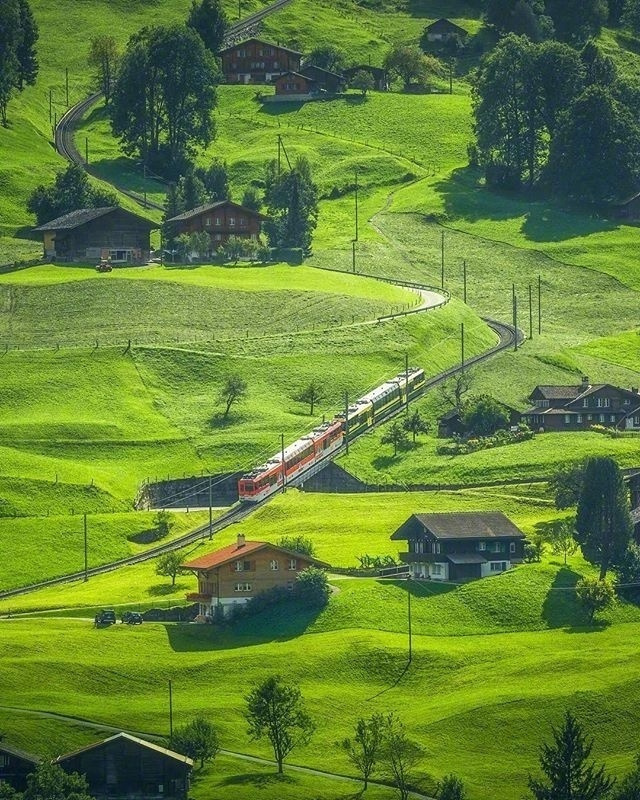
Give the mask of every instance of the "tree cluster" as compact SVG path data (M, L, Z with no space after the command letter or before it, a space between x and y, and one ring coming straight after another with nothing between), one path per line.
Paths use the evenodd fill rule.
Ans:
M265 168L265 202L269 218L264 227L271 246L278 248L300 248L305 255L310 255L312 236L317 224L318 212L318 189L313 181L310 163L306 158L301 157L287 170L280 170L276 161L269 161Z
M63 215L82 208L96 208L119 205L118 199L113 192L91 185L87 174L79 165L70 164L65 170L57 174L52 185L46 186L42 184L37 186L33 191L27 201L27 210L35 215L39 225Z
M633 85L618 77L613 62L590 40L580 51L557 41L532 42L528 37L509 34L481 62L474 83L473 102L478 160L484 168L488 185L512 189L540 184L580 200L597 201L619 199L634 190L640 177L640 125L636 122L640 105L640 94Z
M8 123L7 110L9 102L16 91L21 92L26 86L35 84L38 71L36 44L39 37L38 27L27 0L0 0L0 121L5 127Z
M400 78L403 82L405 92L416 88L421 89L426 88L433 77L444 74L441 63L434 56L426 54L417 46L409 45L396 45L389 51L385 57L383 65L388 72Z
M78 773L67 773L58 765L51 764L45 761L37 766L33 772L27 776L27 789L21 793L14 790L8 783L0 782L0 800L93 800L89 793L89 787L85 776Z

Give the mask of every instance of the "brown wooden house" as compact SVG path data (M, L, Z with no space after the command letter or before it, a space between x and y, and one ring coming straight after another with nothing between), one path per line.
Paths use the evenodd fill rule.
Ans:
M211 236L212 246L212 252L216 250L233 236L258 240L260 236L262 223L269 218L260 213L228 200L223 200L197 207L167 220L176 236L184 233L189 234L196 232L206 232Z
M119 207L102 207L76 210L37 227L35 231L43 233L45 257L53 260L73 262L95 262L108 259L114 265L140 264L148 262L150 254L150 231L159 227L157 223Z
M514 563L521 562L524 556L525 535L503 512L461 512L457 513L442 513L414 514L393 533L391 540L404 540L408 542L408 551L399 553L401 562L408 564L412 577L437 580L464 581L499 574L511 568Z
M86 775L91 796L100 800L126 798L130 800L159 800L164 797L173 800L185 800L188 793L193 761L188 757L126 733L119 733L104 740L59 757L54 761L67 772L75 772Z
M275 91L275 95L279 98L287 97L293 99L303 98L307 99L311 98L316 88L316 82L312 78L297 72L290 71L283 74L274 80Z
M342 92L346 85L346 80L344 76L317 66L310 63L310 65L303 65L300 72L303 76L314 81L315 85L315 90L325 92L329 94L334 94Z
M291 71L299 71L302 54L295 50L255 38L251 38L228 47L220 52L222 63L222 69L226 83L233 84L259 84L270 83L283 73Z
M532 430L549 431L564 431L587 430L593 425L602 425L623 430L640 430L640 395L637 388L624 389L608 384L590 384L588 377L583 377L581 384L573 385L538 385L529 396L532 406L522 414L522 419Z
M26 789L27 783L27 776L32 773L41 761L39 757L14 747L3 741L0 741L0 784L6 783L18 792L22 792Z
M196 572L198 579L198 592L186 594L188 601L200 603L200 614L207 619L218 613L226 613L235 605L242 604L264 591L277 587L292 589L298 574L313 565L327 569L328 565L313 558L266 542L246 541L244 535L239 534L236 543L183 564L183 568Z
M427 41L432 42L445 42L449 41L455 37L457 37L463 40L468 37L468 33L465 29L446 18L440 18L425 28L425 33Z

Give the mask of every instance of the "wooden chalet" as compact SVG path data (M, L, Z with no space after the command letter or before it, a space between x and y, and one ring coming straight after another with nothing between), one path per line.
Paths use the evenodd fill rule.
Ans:
M462 39L468 38L468 33L465 29L446 18L440 18L425 28L425 33L427 41L432 42L445 42L449 41L455 37Z
M295 50L255 38L251 38L228 47L220 52L222 64L222 69L226 83L233 84L259 84L270 83L285 72L298 71L300 67L302 53Z
M347 82L351 82L356 73L362 71L369 73L373 77L375 88L379 91L387 91L389 88L389 77L387 71L381 67L377 67L364 64L366 65L357 65L343 70L343 74Z
M408 551L399 553L401 561L409 565L411 577L436 580L465 581L502 573L524 558L525 534L502 512L461 512L457 513L442 513L414 514L393 533L391 540L404 540L408 542Z
M588 377L583 377L582 382L576 385L538 385L528 397L533 406L522 413L522 419L532 430L547 431L564 431L587 430L593 425L600 425L625 430L640 430L640 394L637 387L625 389L608 384L591 384Z
M45 257L54 260L72 262L89 262L107 260L116 265L142 264L148 261L150 254L150 231L159 227L157 223L119 207L102 207L76 210L37 227L35 231L43 233Z
M196 573L198 580L198 592L186 594L188 602L198 602L203 620L212 618L216 613L227 614L233 605L243 604L262 592L277 587L292 589L298 574L312 566L328 569L328 565L309 556L282 548L266 542L246 541L243 534L239 534L236 543L185 563L183 567Z
M212 251L216 250L232 236L257 240L260 236L262 223L269 218L258 212L228 200L224 200L200 206L171 218L167 222L176 236L184 233L189 234L196 232L206 232L210 234L212 243Z
M126 733L119 733L104 740L59 757L54 761L67 772L75 772L86 775L90 795L98 800L117 800L121 798L129 800L158 800L162 798L174 800L186 800L189 789L193 761L186 756Z
M301 100L311 99L316 88L316 83L314 79L297 72L290 71L283 74L274 80L275 91L275 95L278 99ZM268 96L263 99L269 100Z
M34 772L35 768L41 763L41 758L14 747L4 741L0 741L0 784L6 783L18 792L23 792L27 787L27 776Z
M303 66L300 71L303 76L314 81L316 91L322 91L330 94L334 94L342 92L346 85L346 80L344 76L312 64Z

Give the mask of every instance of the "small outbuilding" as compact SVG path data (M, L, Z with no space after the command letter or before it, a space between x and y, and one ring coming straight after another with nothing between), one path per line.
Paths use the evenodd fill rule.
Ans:
M103 740L57 758L54 763L59 764L67 773L75 772L86 775L90 795L98 800L117 800L121 798L129 800L186 800L189 789L193 761L188 757L134 736L122 732Z
M301 75L314 81L316 91L323 91L329 94L334 94L342 92L346 85L346 80L344 76L317 66L310 63L310 65L303 65L300 71Z
M23 792L27 787L27 776L32 773L41 761L39 757L14 747L3 741L0 741L0 784L6 783L18 792Z
M465 29L446 18L440 18L425 28L425 33L427 41L432 42L445 42L449 41L455 37L457 37L463 40L468 37L468 33Z
M379 91L387 91L389 88L389 77L387 72L383 67L378 67L366 65L357 65L343 70L343 74L347 82L350 83L356 74L362 71L370 74L374 81L375 89Z
M160 227L156 222L119 207L110 207L78 209L39 226L34 230L43 234L45 258L68 262L94 262L102 260L109 261L115 265L131 265L147 263L150 256L150 232Z
M283 74L274 80L275 94L278 100L304 100L311 99L316 88L316 81L311 77L306 76L298 72L291 71ZM269 95L263 99L269 100Z
M462 416L459 409L455 408L450 410L438 418L438 436L441 438L450 438L456 436L463 436L468 432L462 420ZM514 408L503 403L498 404L508 413L510 426L517 426L521 421L522 416L521 412Z

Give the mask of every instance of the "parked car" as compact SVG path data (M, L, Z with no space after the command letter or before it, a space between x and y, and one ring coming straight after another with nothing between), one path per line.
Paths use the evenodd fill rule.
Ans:
M130 611L124 611L121 618L122 623L133 625L138 624L142 624L144 620L142 615L140 612Z
M114 624L116 623L116 615L114 610L108 610L102 609L95 615L94 622L96 626L102 626Z

